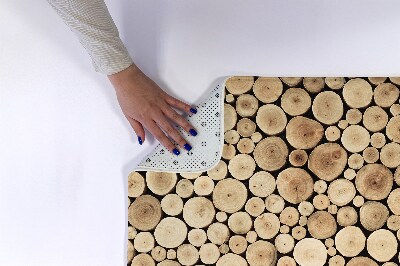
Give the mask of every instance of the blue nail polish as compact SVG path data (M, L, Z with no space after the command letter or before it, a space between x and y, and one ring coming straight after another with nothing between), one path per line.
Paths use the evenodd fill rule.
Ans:
M142 140L140 136L138 136L138 141L141 146L142 144Z
M174 150L173 148L173 153L177 155L181 154L180 153L179 150L175 148Z
M190 108L190 111L195 114L197 113L197 110L194 108Z
M184 148L189 151L193 148L188 144L186 144L188 143L184 144Z
M189 131L192 136L196 136L197 134L196 130L192 129L189 130Z

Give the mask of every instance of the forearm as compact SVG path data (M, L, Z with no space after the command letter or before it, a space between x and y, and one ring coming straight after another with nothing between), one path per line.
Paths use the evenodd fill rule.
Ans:
M80 42L89 54L92 60L92 63L96 71L107 75L111 75L122 71L134 63L125 46L119 36L118 30L109 12L104 0L47 0L63 20L65 24L69 25L70 30L76 34Z

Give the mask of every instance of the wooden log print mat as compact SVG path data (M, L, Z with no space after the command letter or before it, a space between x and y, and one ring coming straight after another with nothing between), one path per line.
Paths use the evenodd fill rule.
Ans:
M129 210L128 215L128 265L141 266L209 265L226 266L259 265L350 266L399 265L400 213L400 116L399 91L400 78L273 78L246 76L233 76L225 82L224 131L224 146L221 160L212 170L200 173L131 172L128 179Z

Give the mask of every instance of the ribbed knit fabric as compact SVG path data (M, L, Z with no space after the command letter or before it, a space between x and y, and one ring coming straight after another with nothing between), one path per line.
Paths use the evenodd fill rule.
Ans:
M71 31L77 35L80 42L89 54L91 58L95 71L108 75L120 72L133 64L133 61L119 36L118 30L112 18L104 1L102 0L47 0L69 27Z

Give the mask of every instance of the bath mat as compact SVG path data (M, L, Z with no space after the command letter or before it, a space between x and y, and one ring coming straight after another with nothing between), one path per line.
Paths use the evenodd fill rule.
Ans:
M128 176L128 240L127 253L128 265L146 265L173 266L177 265L258 266L324 265L335 266L390 266L399 265L400 211L400 113L399 91L400 78L372 77L368 78L316 77L280 78L249 76L232 76L225 80L223 87L223 139L221 156L215 166L206 171L149 171L135 170Z

